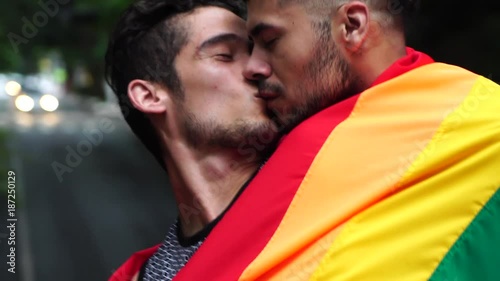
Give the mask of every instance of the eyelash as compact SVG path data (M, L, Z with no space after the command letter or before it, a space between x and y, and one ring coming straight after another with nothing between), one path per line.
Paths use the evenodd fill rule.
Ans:
M223 58L224 61L231 61L233 60L233 56L229 54L217 54L216 57Z
M264 42L265 49L266 48L272 48L278 39L279 38L275 38L266 42Z
M255 45L253 41L249 41L248 46L248 53L251 54L252 54L253 50Z

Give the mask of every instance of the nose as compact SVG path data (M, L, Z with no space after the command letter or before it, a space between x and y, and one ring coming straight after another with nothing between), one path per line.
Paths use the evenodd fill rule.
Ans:
M253 81L257 81L266 79L272 75L272 69L269 63L264 60L261 58L254 52L250 57L247 63L243 72L244 77L249 80Z

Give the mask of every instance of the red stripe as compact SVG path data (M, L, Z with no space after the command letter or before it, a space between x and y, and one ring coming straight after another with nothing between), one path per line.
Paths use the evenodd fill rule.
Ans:
M432 58L424 53L416 51L414 49L407 47L406 49L407 55L397 61L386 70L372 83L372 87L379 84L419 67L425 65L435 62Z
M277 150L236 202L214 229L206 240L187 264L178 274L174 280L179 281L205 280L232 281L237 280L246 268L259 254L277 229L312 162L326 140L335 127L346 119L352 111L359 96L358 95L318 113L305 121L284 138Z
M131 257L117 270L113 274L108 281L130 281L140 270L142 266L158 249L162 245L157 245L150 248L141 251L136 253Z
M194 280L221 281L237 281L243 272L264 248L278 227L310 166L324 143L332 131L350 115L360 95L356 95L317 114L297 126L282 142L264 167L214 229L206 240L187 264L175 277L173 281L190 281ZM371 86L377 85L400 75L408 71L433 62L431 57L407 47L407 55L396 62L383 73Z

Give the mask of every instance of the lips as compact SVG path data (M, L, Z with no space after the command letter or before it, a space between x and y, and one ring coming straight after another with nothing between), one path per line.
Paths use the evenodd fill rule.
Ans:
M269 100L277 98L280 95L276 92L272 91L259 91L257 95L258 97L263 99L265 100Z

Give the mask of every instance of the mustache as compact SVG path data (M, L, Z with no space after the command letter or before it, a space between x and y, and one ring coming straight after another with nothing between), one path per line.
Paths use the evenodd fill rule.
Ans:
M279 95L283 95L285 92L285 91L284 87L278 84L267 82L262 80L260 81L259 81L257 86L259 92L271 92L275 93Z

